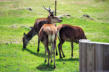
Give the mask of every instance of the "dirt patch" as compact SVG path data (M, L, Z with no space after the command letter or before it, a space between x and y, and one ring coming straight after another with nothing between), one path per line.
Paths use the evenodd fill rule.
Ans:
M93 18L89 15L87 14L85 14L80 17L82 18L92 20L94 20L94 18Z
M14 24L8 27L15 29L19 27L15 24Z

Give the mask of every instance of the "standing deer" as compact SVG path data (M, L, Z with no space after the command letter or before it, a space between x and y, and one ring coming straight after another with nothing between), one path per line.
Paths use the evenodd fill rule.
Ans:
M59 17L54 16L53 12L51 10L49 6L49 8L45 8L45 7L43 8L49 12L49 16L46 18L41 18L36 20L34 25L30 31L26 34L24 32L23 41L23 50L27 48L26 47L28 43L35 35L39 33L40 28L45 24L51 24L56 23L54 21L60 22L63 21L58 18ZM38 45L37 52L39 52L39 46L40 42L38 38Z
M63 57L65 57L64 53L62 49L62 46L65 41L67 41L71 42L71 55L73 58L73 42L78 43L79 43L79 40L82 39L87 39L85 35L83 30L81 30L83 29L77 26L73 26L66 24L61 24L63 25L60 25L57 27L59 34L58 38L59 36L59 41L60 41L58 45L59 52L60 56L60 58L62 58L61 54L62 52Z
M40 36L38 36L40 41L44 44L45 50L45 55L47 55L48 52L48 67L49 65L49 59L51 55L51 63L52 61L52 53L54 57L54 68L56 68L55 59L55 55L56 41L57 29L55 25L51 24L44 24L40 30L39 35ZM51 53L49 48L49 46L48 48L49 44L51 47ZM45 64L46 62L46 57L45 58Z
M63 20L57 19L58 18L53 15L51 19L51 17L49 18L48 16L49 22L48 20L48 24L44 24L41 28L38 35L39 43L40 41L44 44L45 48L45 54L46 56L48 52L48 67L49 65L49 59L51 55L51 63L52 61L52 53L54 57L54 68L56 68L55 59L55 55L56 43L57 29L57 27L52 23L59 23ZM51 53L49 47L47 46L51 46ZM45 57L45 61L46 63L46 59Z

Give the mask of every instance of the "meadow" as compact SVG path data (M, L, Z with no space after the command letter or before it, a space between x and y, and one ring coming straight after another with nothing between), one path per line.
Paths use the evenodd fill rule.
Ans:
M42 7L43 5L47 7L50 5L53 10L54 8L54 4L53 0L0 0L0 72L79 72L79 45L75 43L74 44L74 56L75 57L71 58L71 49L70 44L69 42L65 42L63 46L63 50L65 54L66 57L62 59L59 59L59 56L56 56L56 69L53 69L53 64L51 64L51 67L47 67L45 63L44 62L44 56L45 58L44 51L44 47L42 43L41 43L40 47L40 51L41 52L37 53L37 39L38 41L37 35L30 41L25 51L22 51L22 39L24 31L26 34L29 30L30 32L30 27L34 25L35 20L38 18L47 17L48 15L47 11L45 11ZM109 43L109 1L101 1L95 0L97 1L91 0L56 0L58 1L57 10L57 16L65 14L68 14L72 16L70 17L66 17L62 18L63 22L61 23L57 23L57 25L62 24L68 24L82 27L88 39L89 40L99 42L105 42ZM86 14L90 16L93 20L82 15ZM32 8L32 11L30 11L26 8ZM57 46L59 42L57 39Z

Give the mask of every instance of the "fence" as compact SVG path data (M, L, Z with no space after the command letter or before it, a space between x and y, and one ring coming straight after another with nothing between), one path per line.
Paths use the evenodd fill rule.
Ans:
M80 48L80 72L109 72L109 43L102 43L96 42L92 42L88 40L80 40L79 46Z

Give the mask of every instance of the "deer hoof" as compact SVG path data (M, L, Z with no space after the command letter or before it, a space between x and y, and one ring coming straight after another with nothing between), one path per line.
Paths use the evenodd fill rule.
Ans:
M50 65L48 62L47 66L49 67Z
M59 58L62 59L62 57Z
M53 61L54 60L51 60L51 64Z
M37 49L37 53L39 53L39 49Z
M58 56L58 53L56 53L56 56Z
M56 51L56 56L58 56L58 53Z
M65 57L65 55L62 56Z
M73 55L70 56L73 58Z
M22 48L22 51L26 50L24 49L26 48Z
M55 64L53 68L54 68L55 70L56 66Z
M46 63L48 61L45 59L44 63Z

